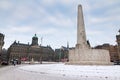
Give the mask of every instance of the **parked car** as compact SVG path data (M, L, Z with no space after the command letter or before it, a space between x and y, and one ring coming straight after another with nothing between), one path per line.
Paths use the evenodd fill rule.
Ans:
M8 62L7 61L3 61L2 60L1 65L8 65Z

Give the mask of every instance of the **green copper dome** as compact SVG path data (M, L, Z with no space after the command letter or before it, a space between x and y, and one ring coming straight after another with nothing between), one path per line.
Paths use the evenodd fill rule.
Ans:
M38 46L38 36L37 38L36 33L32 38L32 44L30 45L34 46Z
M34 38L38 38L36 34L32 37Z

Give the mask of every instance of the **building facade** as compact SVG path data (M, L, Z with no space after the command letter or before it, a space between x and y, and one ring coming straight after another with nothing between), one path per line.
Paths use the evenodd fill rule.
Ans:
M68 60L69 47L60 46L62 47L58 49L55 49L55 57L54 55L55 59L54 57L55 61L59 62L63 61L61 62L67 62Z
M110 55L110 61L113 62L118 60L118 54L117 49L117 45L104 44L103 45L99 45L93 48L98 49L105 49L109 51Z
M11 60L16 59L25 61L28 60L26 61L31 61L33 59L35 61L52 61L54 57L54 50L49 46L39 46L38 43L38 36L37 38L36 33L32 38L32 42L30 45L29 43L27 44L20 43L18 40L18 42L14 41L14 42L8 49L9 57L10 55L9 60Z
M4 44L4 36L1 32L0 35L0 54L2 52L2 48Z
M118 36L117 34L116 37L117 46L118 50L116 51L118 51L119 61L120 59L120 28L118 32L119 32Z
M2 48L4 44L4 34L0 33L0 65L2 61Z
M116 39L117 45L113 45L107 44L99 45L93 48L100 49L104 49L109 50L110 56L111 63L112 62L120 61L120 34L120 30L118 31L119 33L117 36L116 34Z
M2 59L1 64L4 65L8 65L9 60L9 56L7 52L7 49L3 48L2 50L1 57L1 61Z

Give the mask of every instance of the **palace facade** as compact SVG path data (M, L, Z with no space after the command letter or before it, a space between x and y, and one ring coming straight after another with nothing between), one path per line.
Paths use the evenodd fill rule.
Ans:
M14 41L14 43L8 48L9 60L17 59L20 60L27 61L25 60L30 61L33 59L35 61L52 61L54 58L54 50L49 46L39 46L38 43L38 36L37 38L36 33L32 38L32 42L30 45L29 43L27 44L20 43L18 40L18 42Z

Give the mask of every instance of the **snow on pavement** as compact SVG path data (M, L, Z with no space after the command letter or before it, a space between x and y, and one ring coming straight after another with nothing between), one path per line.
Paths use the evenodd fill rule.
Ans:
M91 78L100 78L100 80L105 80L103 79L108 80L120 80L120 66L114 66L116 65L110 66L85 66L73 65L57 64L44 64L42 65L30 65L19 67L20 70L22 70L35 73L41 73L50 75L61 76L65 76L69 78L71 78L76 77L74 78L81 79L79 78L84 77L89 78L87 79L89 80L90 77Z
M0 80L120 80L120 66L113 65L111 66L90 66L74 65L57 64L37 64L33 65L25 65L15 66L15 67L13 66L9 66L4 68L0 68Z

